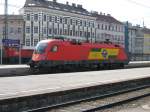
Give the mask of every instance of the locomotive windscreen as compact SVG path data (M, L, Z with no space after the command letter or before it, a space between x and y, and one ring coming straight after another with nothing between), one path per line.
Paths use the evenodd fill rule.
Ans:
M39 42L36 46L35 50L34 51L35 54L40 54L44 53L46 48L48 44L47 42Z

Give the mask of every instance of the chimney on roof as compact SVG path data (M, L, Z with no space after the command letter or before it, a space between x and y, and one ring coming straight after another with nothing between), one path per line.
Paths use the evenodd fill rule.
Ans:
M91 11L92 14L94 14L98 15L98 12L96 11Z
M105 13L102 14L105 16Z
M76 4L74 3L71 4L73 5L71 6L76 7Z
M140 27L140 25L138 24L136 24L136 27Z
M107 16L112 16L109 14L107 14Z
M67 0L66 5L69 5L69 2Z
M82 5L78 4L77 6L78 8L82 8Z
M100 15L102 15L102 12L100 12Z

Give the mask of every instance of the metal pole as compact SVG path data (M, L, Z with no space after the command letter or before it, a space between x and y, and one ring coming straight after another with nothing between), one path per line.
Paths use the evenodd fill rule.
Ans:
M8 39L8 0L5 0L4 9L4 34L3 39ZM2 61L3 51L2 53L3 45L2 43L1 50L1 59Z
M3 52L2 49L3 51L2 40L1 42L1 66L3 63L3 59L2 61L3 57L3 53L2 55Z
M21 64L21 44L19 44L19 64Z
M4 39L7 39L8 37L8 2L9 1L5 0L4 12L5 18L4 17L5 28L4 35Z

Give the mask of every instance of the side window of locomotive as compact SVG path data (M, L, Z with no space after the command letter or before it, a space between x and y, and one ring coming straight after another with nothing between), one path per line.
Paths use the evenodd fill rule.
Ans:
M53 52L57 52L58 51L58 47L59 46L56 45L52 46L52 47L50 51Z

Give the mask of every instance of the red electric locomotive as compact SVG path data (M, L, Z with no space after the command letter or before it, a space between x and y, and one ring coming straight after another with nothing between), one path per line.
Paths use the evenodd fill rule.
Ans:
M32 60L29 64L31 69L51 68L60 67L70 66L71 67L75 66L82 67L91 67L95 66L99 67L103 67L107 66L111 67L113 66L122 67L126 64L128 64L128 58L124 50L121 46L113 44L109 42L105 43L82 43L74 41L69 41L57 39L50 39L46 40L43 40L38 43L34 51L32 56Z

